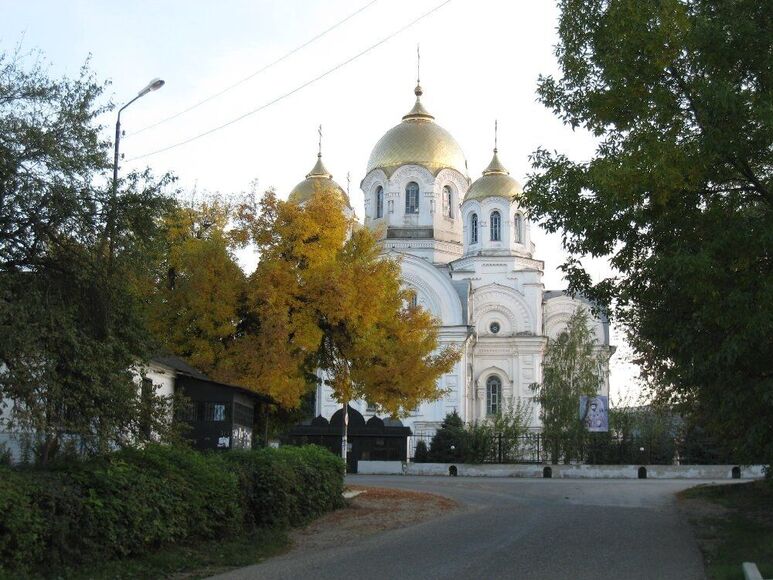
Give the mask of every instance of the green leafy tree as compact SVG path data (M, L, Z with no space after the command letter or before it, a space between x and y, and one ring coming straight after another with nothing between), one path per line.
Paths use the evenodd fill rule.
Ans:
M99 452L141 437L148 417L138 395L137 385L130 369L150 352L151 342L144 323L144 308L139 291L140 273L151 266L158 231L155 220L167 203L159 192L169 178L156 181L148 174L133 174L124 180L115 198L110 187L109 144L102 140L97 117L110 108L99 104L103 89L85 65L77 79L50 79L39 59L18 53L0 53L0 399L11 401L0 416L3 426L26 430L39 440L40 460L45 464L64 439L75 437L82 448ZM108 240L107 231L108 214L114 226ZM156 417L165 416L166 410L158 407Z
M732 444L738 461L773 461L773 310L770 306L773 277L770 255L773 244L773 155L773 52L770 41L773 15L770 4L753 0L560 0L559 42L556 48L561 76L540 78L539 99L572 127L583 127L598 138L597 152L589 161L575 162L562 154L539 150L532 156L536 173L529 178L524 200L549 231L560 232L572 257L564 265L571 287L607 305L626 329L643 371L660 399L689 407L712 432ZM609 256L618 274L594 285L578 261L583 256Z
M586 451L587 458L590 462L600 464L627 464L644 463L669 465L674 463L680 420L670 409L649 405L638 406L609 406L609 433L591 433L587 442Z
M579 458L586 433L579 414L579 400L582 395L590 396L598 393L599 380L598 371L602 358L595 345L595 338L589 323L588 311L580 306L569 320L566 329L554 340L549 338L543 361L542 384L536 383L530 386L535 394L534 400L539 406L540 418L542 422L546 448L550 451L552 463L557 463L562 455L567 464L573 458Z
M531 421L533 406L530 401L519 399L518 401L509 403L502 412L490 419L492 432L501 438L501 454L503 462L510 462L517 461L520 457L523 441L523 436L527 434Z

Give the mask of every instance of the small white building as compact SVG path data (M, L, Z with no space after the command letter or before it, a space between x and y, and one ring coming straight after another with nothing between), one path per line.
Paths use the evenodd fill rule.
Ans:
M457 346L463 355L452 371L441 378L438 387L448 392L441 400L421 405L402 421L416 432L433 433L447 414L456 410L464 421L479 420L505 409L508 404L533 397L530 385L541 380L541 366L548 338L558 337L577 308L589 305L560 291L546 291L543 284L544 263L535 257L536 249L531 238L533 226L519 203L520 186L500 161L496 147L491 162L474 182L469 179L463 150L449 132L439 126L421 102L422 88L417 84L415 105L396 126L386 132L373 149L360 187L364 196L365 227L386 231L382 243L385 253L401 257L403 282L415 292L417 302L441 321L440 344ZM314 190L315 181L345 194L319 160L313 171L291 193L289 200L302 203ZM609 395L608 359L615 350L609 343L609 323L604 318L593 318L598 348L608 363L600 370L599 394ZM328 419L341 407L324 384L316 392L316 413ZM367 418L377 412L363 401L351 403ZM533 408L532 427L539 428L538 410Z
M190 428L187 436L193 447L201 450L251 448L254 438L266 437L268 407L274 403L269 397L254 392L240 386L222 383L214 380L189 365L181 358L174 356L158 356L151 359L148 364L134 369L134 378L140 398L152 393L155 397L170 399L176 395L183 395L187 400L186 409L180 409L180 418L189 424ZM0 451L9 450L12 462L34 459L35 432L7 426L9 418L13 424L14 403L11 399L3 399L0 406ZM77 435L62 433L62 441L78 441Z

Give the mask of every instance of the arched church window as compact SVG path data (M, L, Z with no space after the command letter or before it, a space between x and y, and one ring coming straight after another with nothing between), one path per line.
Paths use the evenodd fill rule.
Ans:
M410 295L409 302L409 307L412 308L417 308L418 306L418 299L417 294L414 290Z
M382 218L383 216L384 203L383 187L378 185L376 192L376 218Z
M523 217L520 213L516 213L514 217L514 238L515 242L519 243L523 243Z
M444 202L446 206L447 216L453 219L454 215L453 205L452 200L453 202L453 195L450 186L446 185L443 189L444 193Z
M502 386L500 378L492 374L487 380L486 385L486 405L487 415L498 415L501 411L501 404Z
M498 211L492 212L490 222L491 226L490 233L490 237L491 241L501 241L501 217Z
M419 188L418 184L414 182L410 182L406 187L406 197L405 214L419 214Z
M472 213L470 220L470 243L474 244L478 243L478 217L476 213Z

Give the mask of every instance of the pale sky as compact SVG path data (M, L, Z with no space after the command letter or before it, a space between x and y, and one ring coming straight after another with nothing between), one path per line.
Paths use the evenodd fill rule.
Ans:
M421 45L421 78L424 105L463 147L472 179L478 177L491 158L494 118L499 120L499 157L514 177L523 184L530 169L529 155L540 146L583 161L592 155L595 141L586 132L568 129L536 99L537 76L558 73L554 54L558 12L552 0L451 0L421 21L333 72L269 106L265 105L344 63L441 4L443 0L188 0L144 1L50 0L1 0L0 47L8 52L21 40L25 49L40 48L51 63L51 75L75 75L88 55L99 78L113 81L107 93L118 105L128 101L155 76L167 81L163 88L140 99L121 115L126 137L121 141L122 171L149 166L158 174L169 170L178 176L181 187L226 193L246 191L254 179L262 190L272 186L284 198L315 164L318 125L323 125L323 159L337 182L347 188L347 171L351 174L350 199L361 220L364 201L359 187L372 146L411 108L416 77L416 44ZM567 286L557 268L564 258L559 236L532 229L537 258L545 261L545 289L559 289ZM613 328L612 343L619 346L611 366L612 398L639 391L632 383L637 370L624 360L630 355L620 333ZM142 129L190 107L262 69L365 6L362 11L325 36L230 91L183 115L137 134ZM141 156L188 139L264 106L256 113L204 137L157 155ZM610 271L604 259L586 263L595 281ZM104 119L106 137L111 139L115 121L113 114Z

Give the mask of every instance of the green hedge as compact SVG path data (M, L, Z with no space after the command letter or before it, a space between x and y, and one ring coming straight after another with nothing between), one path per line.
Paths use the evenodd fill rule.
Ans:
M341 505L343 485L343 465L340 459L318 447L267 449L240 452L203 454L187 449L154 445L142 450L126 450L99 459L60 466L47 470L0 468L0 576L32 572L43 573L92 561L125 557L177 543L234 536L261 527L298 525Z
M284 447L277 449L263 449L259 451L236 451L222 455L227 462L238 467L243 493L243 508L246 529L264 526L286 525L298 526L326 512L343 506L343 463L340 458L317 446L311 445L302 447Z

